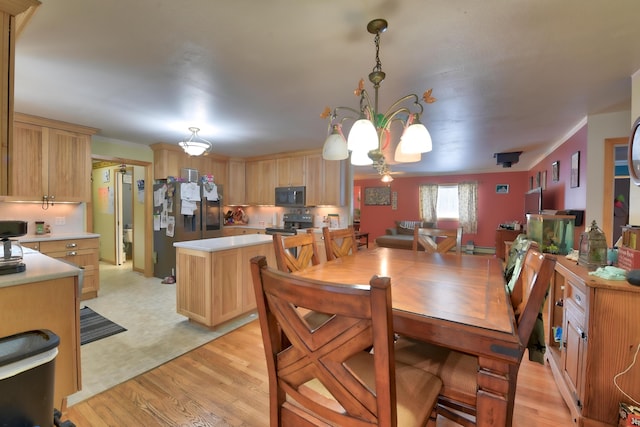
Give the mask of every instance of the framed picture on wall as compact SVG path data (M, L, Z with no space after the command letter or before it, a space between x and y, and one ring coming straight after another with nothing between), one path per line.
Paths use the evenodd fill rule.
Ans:
M554 182L558 182L559 180L559 161L556 161L552 163L552 181Z
M542 172L541 183L541 187L543 190L546 189L547 183L547 171L545 170L543 171Z
M364 201L364 205L391 205L391 187L369 187L365 188Z
M570 187L573 188L579 187L579 168L580 152L578 151L571 156L570 184Z
M496 187L496 193L501 194L508 194L509 192L509 185L507 184L497 184Z

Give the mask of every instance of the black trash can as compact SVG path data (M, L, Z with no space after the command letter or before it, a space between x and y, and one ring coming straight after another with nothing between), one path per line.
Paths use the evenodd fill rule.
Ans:
M0 338L0 427L51 427L54 423L54 405L53 400L55 359L58 353L59 337L49 330L34 330Z

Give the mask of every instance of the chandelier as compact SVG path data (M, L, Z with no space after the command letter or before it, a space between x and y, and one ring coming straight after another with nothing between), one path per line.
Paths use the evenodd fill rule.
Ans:
M328 120L328 136L323 147L323 158L327 160L340 160L347 159L351 151L351 164L356 165L372 165L382 177L382 182L392 182L391 171L383 153L390 143L390 127L393 122L400 122L403 128L403 132L394 154L394 160L399 163L418 162L421 158L421 153L432 151L432 141L429 132L420 121L420 116L424 111L418 95L414 94L407 95L397 100L382 114L378 108L378 90L386 75L382 70L382 65L379 57L380 35L389 25L385 19L374 19L367 24L367 31L375 35L374 42L376 50L375 65L368 77L374 88L374 103L372 104L369 95L364 87L364 78L353 93L361 99L359 109L348 107L325 108L320 117ZM354 122L346 139L343 133L342 124L349 119ZM437 100L431 96L432 88L422 95L422 101L430 104ZM339 113L343 114L340 118Z
M179 142L178 145L183 149L185 153L191 156L198 156L202 155L211 151L212 147L212 143L204 139L197 134L201 130L196 127L189 127L189 131L192 132L190 136L184 140Z

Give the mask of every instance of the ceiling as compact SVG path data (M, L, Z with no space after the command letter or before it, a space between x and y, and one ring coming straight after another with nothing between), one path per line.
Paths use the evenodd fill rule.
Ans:
M199 126L201 136L213 142L215 154L244 157L323 147L328 123L319 116L326 106L358 107L358 99L353 93L362 77L369 93L374 94L367 77L375 65L375 45L365 26L372 19L385 18L390 26L381 36L380 59L387 76L379 92L379 109L383 111L402 96L432 88L436 103L425 105L422 120L431 133L434 147L419 163L398 164L391 167L396 176L528 170L592 114L630 110L631 75L640 68L640 2L636 0L438 0L273 0L269 1L153 0L44 0L16 43L15 111L97 128L100 137L148 145L157 142L176 143L189 135L188 127ZM509 170L497 165L493 153L523 151L519 162ZM370 167L357 167L356 177L377 173ZM393 138L388 156L391 160L398 137Z

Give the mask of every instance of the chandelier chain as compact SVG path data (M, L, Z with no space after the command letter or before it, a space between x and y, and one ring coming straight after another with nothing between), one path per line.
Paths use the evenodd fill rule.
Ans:
M381 61L379 57L380 39L380 32L377 32L374 38L374 41L376 49L376 53L375 57L376 61L376 65L374 66L373 71L381 72L382 68Z

